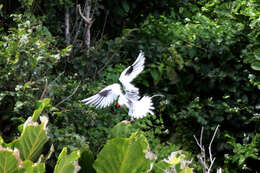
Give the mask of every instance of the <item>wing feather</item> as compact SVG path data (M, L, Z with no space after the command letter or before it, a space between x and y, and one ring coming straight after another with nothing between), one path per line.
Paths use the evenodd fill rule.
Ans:
M126 93L126 97L127 97L133 100L137 100L140 98L139 93L139 89L132 84L130 83L143 71L144 67L144 65L145 59L144 54L141 50L137 58L133 64L125 69L121 74L119 80L121 82Z
M145 60L144 54L141 50L135 62L130 66L125 69L121 74L119 79L121 83L126 82L130 83L134 79L142 72L144 68L144 64Z
M82 102L86 105L92 105L96 107L97 108L104 108L110 106L118 97L121 93L120 85L116 83L111 85L110 85L101 90L100 92L92 96L81 101Z

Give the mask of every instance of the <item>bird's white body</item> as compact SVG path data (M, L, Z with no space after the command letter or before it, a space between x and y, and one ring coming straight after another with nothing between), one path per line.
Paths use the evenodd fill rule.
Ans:
M133 118L141 118L145 117L148 113L153 114L153 109L154 109L152 101L152 97L146 96L145 96L140 99L139 93L139 89L133 85L131 83L135 77L141 73L143 71L144 67L144 63L145 59L144 54L141 50L135 62L121 73L119 80L121 83L123 87L125 93L123 93L121 89L120 84L116 83L113 84L106 87L99 92L99 93L81 101L85 104L95 105L97 109L98 108L104 108L109 106L110 105L118 98L118 104L122 106L126 106L129 110L128 115L132 117Z

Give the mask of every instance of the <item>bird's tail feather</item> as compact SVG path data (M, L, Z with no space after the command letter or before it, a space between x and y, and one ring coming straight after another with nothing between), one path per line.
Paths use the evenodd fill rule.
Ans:
M133 114L131 116L134 118L142 118L144 117L149 113L153 115L154 115L153 108L154 110L153 101L152 103L152 98L148 96L143 96L145 97L141 97L143 98L135 104Z

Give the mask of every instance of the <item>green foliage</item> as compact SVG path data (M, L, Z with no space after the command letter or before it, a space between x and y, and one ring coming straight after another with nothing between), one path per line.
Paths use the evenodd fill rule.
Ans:
M259 101L257 88L250 84L248 77L253 74L259 78L259 74L250 68L246 57L250 57L251 53L244 53L251 44L251 34L257 30L253 27L249 27L251 23L245 18L233 18L230 16L224 16L218 12L221 10L210 7L212 11L209 15L206 10L199 12L195 10L193 15L181 14L187 17L183 20L178 18L174 10L170 16L162 15L158 17L149 16L143 24L139 32L134 34L137 39L132 40L134 45L139 40L139 45L130 47L137 47L145 51L147 59L146 81L141 82L160 93L165 93L167 99L169 103L164 113L165 119L174 123L180 130L181 136L178 141L183 144L182 140L191 141L192 135L197 133L193 126L204 126L213 131L217 124L221 124L223 130L227 130L237 137L242 135L245 131L249 132L249 126L254 129L258 129L257 124L258 120L251 121L255 113L258 112L256 105ZM223 141L223 136L216 136L219 143L217 151L222 151L227 149ZM220 2L215 8L226 8L224 3ZM210 8L205 3L202 9ZM228 8L227 14L231 13ZM258 44L254 40L253 44ZM253 81L257 82L258 78ZM149 82L153 79L153 83Z
M50 75L55 65L68 50L64 51L60 51L55 48L55 41L46 27L41 24L34 16L29 16L17 14L13 14L12 17L16 25L7 31L9 32L1 31L0 52L0 87L1 91L0 95L0 107L1 121L8 121L1 126L1 131L7 129L13 129L19 124L24 122L28 116L32 114L34 107L33 103L37 100L46 96L49 93L43 92L48 79L51 80L56 77L56 75L52 76ZM15 131L11 131L8 141L15 135ZM10 119L16 120L11 122Z
M245 137L247 138L247 141L243 141L243 144L236 142L235 138L230 136L231 135L226 134L225 136L227 137L228 141L227 143L231 145L233 149L233 153L229 155L230 154L226 155L227 163L229 162L239 164L237 165L241 168L239 169L247 169L252 171L252 169L248 168L247 164L248 162L246 161L250 158L253 158L251 159L255 160L259 159L258 153L259 155L260 136L259 134L257 134L252 138L250 142L249 143L250 138L249 136ZM251 161L252 163L252 160Z

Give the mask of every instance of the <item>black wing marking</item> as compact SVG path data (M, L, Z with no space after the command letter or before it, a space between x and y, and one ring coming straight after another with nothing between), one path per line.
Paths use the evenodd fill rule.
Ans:
M130 75L133 71L134 67L133 69L133 65L131 65L129 69L126 71L125 75Z
M109 93L110 91L111 93L111 89L107 89L109 90L105 90L98 93L101 97L106 97Z

